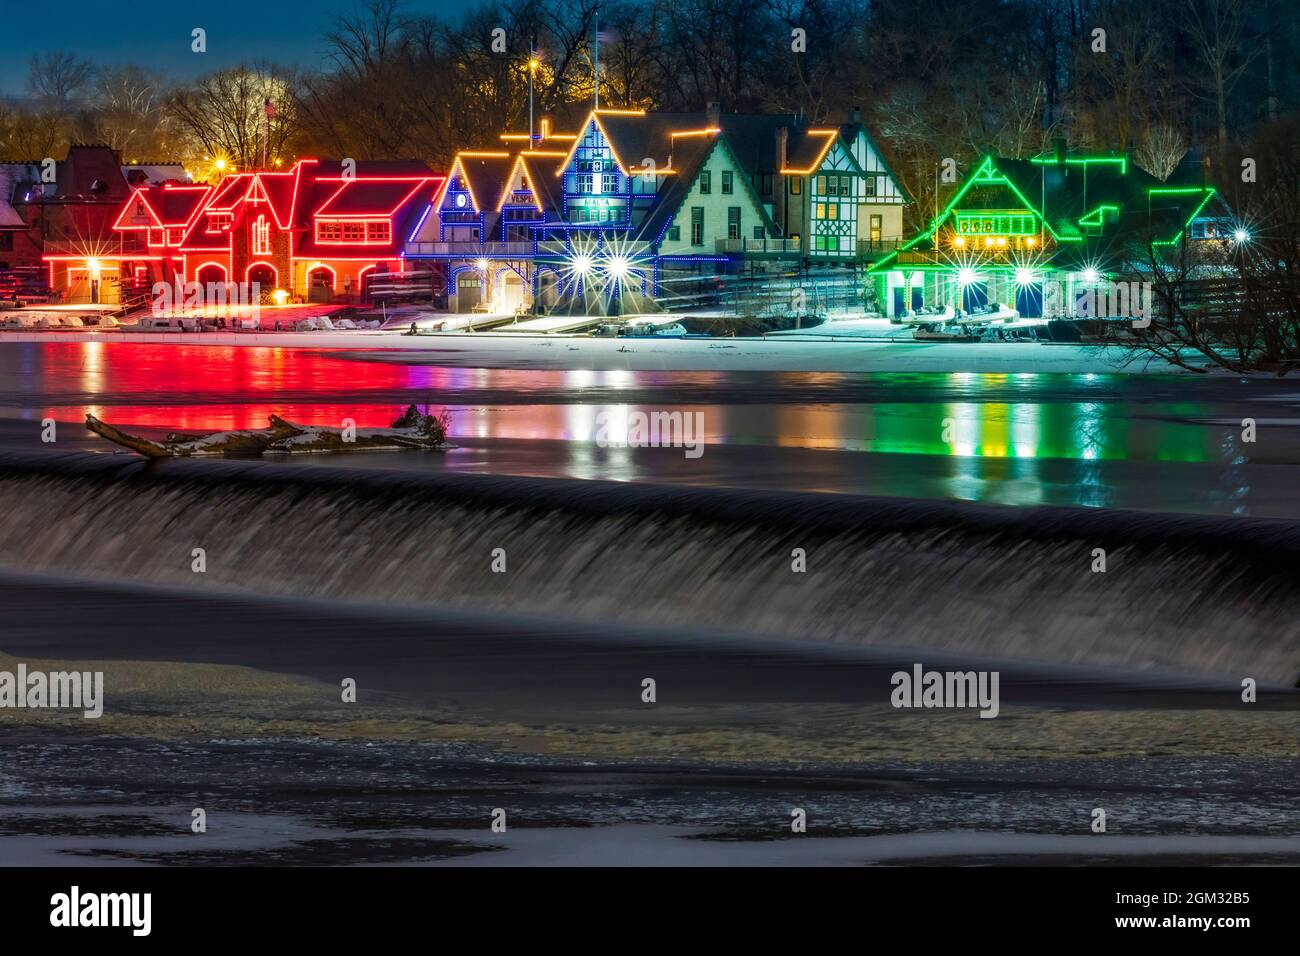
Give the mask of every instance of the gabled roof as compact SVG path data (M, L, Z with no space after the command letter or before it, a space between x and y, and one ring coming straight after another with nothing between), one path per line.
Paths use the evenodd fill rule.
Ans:
M735 165L743 169L726 136L719 130L714 129L696 134L677 135L673 153L674 173L662 182L653 207L638 229L637 239L657 243L689 195L703 168L716 151L725 151ZM749 197L762 218L765 228L772 234L778 229L746 175L734 177L740 181L734 186Z
M468 150L458 153L448 177L449 181L459 173L467 187L476 210L480 212L491 212L497 209L502 192L509 181L514 163L514 158L509 152Z
M1040 156L1029 159L985 157L926 230L902 245L901 251L934 249L934 235L958 209L1006 209L1008 193L1013 206L1029 210L1046 233L1057 243L1056 257L1062 261L1097 262L1135 242L1169 246L1180 240L1186 227L1217 195L1213 187L1182 182L1162 182L1134 165L1126 156L1114 154L1087 156ZM892 255L873 264L872 270L885 266L893 259Z
M203 184L189 186L168 184L163 186L137 186L124 203L122 209L113 225L114 229L123 231L142 228L183 227L190 225L206 202L212 190L211 186ZM133 215L136 200L144 204L147 222L135 222Z
M874 140L865 124L858 122L845 123L840 127L841 137L845 143L851 144L858 136L862 136L883 167L892 180L895 188L905 201L910 203L912 199L901 178L895 173L884 152Z
M553 171L555 164L566 155L558 151L524 151L515 157L511 170L503 186L496 210L501 211L517 176L532 195L535 205L540 212L554 211L559 208L559 197L553 188L554 182Z

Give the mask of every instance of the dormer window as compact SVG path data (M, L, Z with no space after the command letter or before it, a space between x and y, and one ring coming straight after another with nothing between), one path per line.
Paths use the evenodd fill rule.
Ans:
M206 228L206 233L218 233L227 231L231 228L232 222L232 214L229 212L216 212L208 214L208 218Z

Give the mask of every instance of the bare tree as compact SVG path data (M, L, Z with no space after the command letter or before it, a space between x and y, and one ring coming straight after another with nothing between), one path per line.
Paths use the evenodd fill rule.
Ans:
M236 167L251 168L259 165L264 141L269 130L268 155L273 157L282 152L294 131L292 78L269 66L257 67L240 66L208 75L189 87L176 91L168 100L167 109L181 131L209 156L221 156ZM269 100L275 108L275 121L268 121L264 106Z
M33 55L30 60L27 87L29 93L36 98L60 104L67 103L88 86L95 72L93 64L70 51L55 51Z
M1166 122L1157 122L1148 126L1140 136L1133 154L1134 160L1139 167L1162 181L1167 180L1188 152L1189 144L1187 137L1180 129Z
M1228 143L1228 100L1233 89L1259 52L1259 47L1253 47L1245 41L1255 5L1254 0L1186 0L1185 29L1208 72L1206 94L1214 103L1216 112L1218 144L1222 149Z

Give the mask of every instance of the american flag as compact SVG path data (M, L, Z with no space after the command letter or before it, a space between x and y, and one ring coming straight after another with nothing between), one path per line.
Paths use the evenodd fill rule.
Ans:
M619 35L617 31L611 28L603 21L598 21L596 31L596 37L599 43L610 44L617 43L619 39Z
M277 109L270 99L268 97L264 102L264 115L269 118L277 115Z

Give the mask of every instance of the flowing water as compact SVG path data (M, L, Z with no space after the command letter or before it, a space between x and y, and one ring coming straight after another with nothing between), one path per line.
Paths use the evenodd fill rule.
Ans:
M438 368L374 353L53 342L0 347L0 655L103 662L111 701L103 730L42 722L5 726L0 758L0 855L30 862L629 862L1075 861L1105 858L1088 832L1088 808L1105 805L1124 828L1105 843L1114 860L1294 861L1297 682L1300 667L1300 391L1288 383L1171 376L573 372ZM384 425L412 401L450 409L454 448L445 452L143 463L83 431L86 413L144 433L261 426L271 412L306 423ZM1005 710L1000 720L888 707L890 671L908 661L1003 669ZM599 445L597 421L635 409L703 413L706 452ZM486 840L481 808L506 804L526 826L517 840ZM221 823L201 848L187 837L188 808L203 802ZM808 842L767 839L788 829L790 805L813 806ZM340 674L359 679L362 718L337 708ZM637 695L646 673L660 678L664 702L648 709ZM1242 676L1260 681L1259 706L1239 703Z

